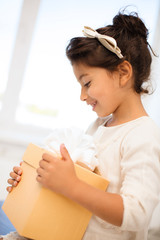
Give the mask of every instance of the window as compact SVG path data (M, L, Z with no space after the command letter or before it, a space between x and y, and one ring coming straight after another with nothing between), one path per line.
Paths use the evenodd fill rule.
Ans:
M96 116L86 105L79 100L80 88L72 72L72 68L65 55L65 49L70 38L82 35L83 26L86 25L96 28L105 25L110 24L114 15L122 8L128 5L134 5L128 9L138 11L140 16L145 22L150 31L150 36L149 41L151 45L154 43L154 37L158 14L159 4L158 0L133 1L125 0L123 1L113 0L112 4L106 0L95 1L93 0L83 1L85 0L77 1L72 0L66 1L37 0L31 1L13 1L6 0L0 2L0 11L4 14L0 16L8 26L7 30L2 26L0 29L2 37L0 47L1 49L0 60L2 68L0 72L1 79L3 79L0 91L0 125L1 139L23 141L41 141L53 128L60 127L65 127L74 125L86 129L90 122L94 120ZM10 4L12 4L15 10L10 12ZM152 111L152 115L156 114ZM160 122L160 116L158 121Z
M13 1L6 1L4 0L0 2L0 30L1 34L0 41L0 79L0 109L2 108L2 104L5 91L7 83L8 77L9 68L15 40L16 36L17 29L18 27L20 14L21 12L22 0L15 0L13 4Z

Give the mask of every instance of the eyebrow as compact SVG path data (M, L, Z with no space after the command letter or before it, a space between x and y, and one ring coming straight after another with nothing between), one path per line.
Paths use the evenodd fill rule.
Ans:
M79 80L80 82L84 76L88 76L87 72L86 74L84 74L80 75Z

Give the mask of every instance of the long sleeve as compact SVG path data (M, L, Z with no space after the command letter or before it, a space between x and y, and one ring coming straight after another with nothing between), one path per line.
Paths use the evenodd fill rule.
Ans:
M146 127L142 127L136 128L129 132L127 136L123 139L121 150L122 148L121 172L122 186L120 192L123 199L124 206L124 210L123 223L121 227L122 230L133 231L138 231L144 229L145 226L147 226L151 218L152 213L159 200L158 197L160 190L160 140L159 136L156 131L151 130L146 131Z
M88 134L92 135L98 150L97 155L99 163L99 170L102 176L109 180L109 185L106 191L111 193L120 194L123 200L124 211L123 216L123 221L121 227L117 227L95 216L93 216L87 229L84 240L98 239L99 240L107 239L122 240L126 240L130 239L135 240L147 240L148 226L154 209L159 201L160 187L160 130L151 118L147 116L145 116L123 124L112 127L105 127L105 123L108 119L98 119L88 128Z

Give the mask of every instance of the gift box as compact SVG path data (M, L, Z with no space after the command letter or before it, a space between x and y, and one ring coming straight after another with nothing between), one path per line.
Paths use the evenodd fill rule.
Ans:
M20 235L29 238L39 240L80 240L83 236L92 215L88 210L78 204L59 194L57 194L41 186L42 185L35 180L37 175L36 170L39 166L39 162L42 158L43 153L53 154L53 153L37 146L31 143L28 146L24 154L22 166L23 171L22 178L17 187L13 189L11 193L9 193L2 207L2 208ZM96 174L76 164L74 164L77 177L89 184L101 190L105 191L109 183L107 180Z

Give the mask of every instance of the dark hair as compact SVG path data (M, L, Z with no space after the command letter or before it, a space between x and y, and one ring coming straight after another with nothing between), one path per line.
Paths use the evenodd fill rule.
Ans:
M113 24L102 28L97 29L98 33L106 35L113 37L116 41L118 46L121 50L122 55L124 56L121 60L118 56L107 49L95 38L78 37L71 39L66 49L66 54L68 58L72 64L76 62L81 62L89 66L98 67L104 68L112 72L116 70L119 64L126 60L132 65L134 77L134 88L137 93L148 93L147 89L143 88L143 83L147 81L150 75L151 65L152 60L150 50L151 48L147 41L148 34L148 30L142 20L139 18L137 13L132 13L128 15L119 12L113 19Z

